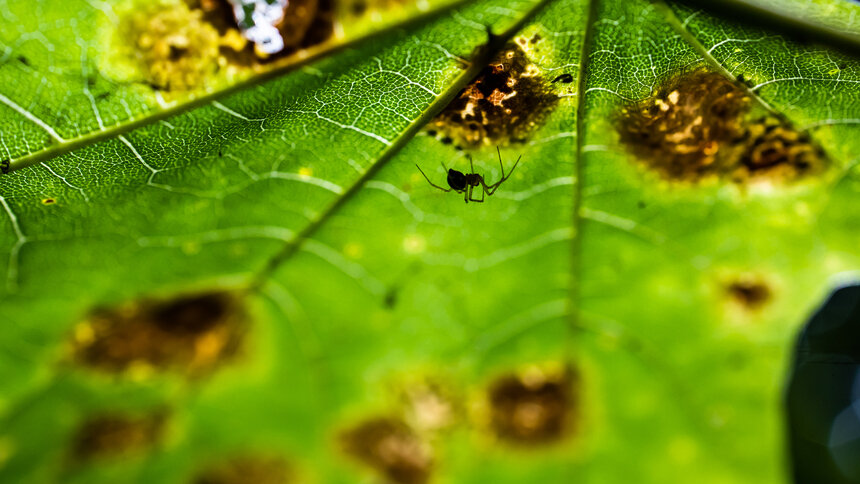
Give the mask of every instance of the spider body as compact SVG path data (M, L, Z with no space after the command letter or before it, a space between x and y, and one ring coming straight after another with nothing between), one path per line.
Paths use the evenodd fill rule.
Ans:
M510 171L506 176L502 163L499 149L497 148L502 177L499 181L491 185L487 185L482 175L475 173L471 156L466 155L469 158L471 171L470 173L463 173L457 170L449 169L442 164L447 173L447 182L450 188L445 188L434 184L418 165L416 166L431 186L446 192L453 191L464 194L464 200L467 204L470 201L482 203L484 200L485 196L490 196L497 190L500 185L510 177L519 162L519 157ZM474 198L473 193L475 188L481 188L481 199Z
M460 191L465 190L467 186L477 186L477 183L470 183L474 180L470 180L470 176L466 175L459 171L453 169L449 169L447 176L447 182L451 189L453 189L459 192Z

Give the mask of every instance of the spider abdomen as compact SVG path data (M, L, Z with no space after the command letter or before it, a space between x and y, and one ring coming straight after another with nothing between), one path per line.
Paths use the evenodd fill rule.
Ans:
M468 184L468 180L466 175L459 171L452 169L448 170L447 182L451 188L458 191L465 190Z

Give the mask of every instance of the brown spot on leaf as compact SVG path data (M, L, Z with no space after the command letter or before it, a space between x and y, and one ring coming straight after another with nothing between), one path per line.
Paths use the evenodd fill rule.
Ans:
M219 46L219 35L215 28L203 19L201 10L192 10L184 3L168 4L140 2L124 19L120 27L124 42L133 47L132 51L142 67L148 82L157 89L168 90L185 90L202 86L215 72L218 66Z
M748 310L757 310L762 308L771 300L772 292L766 282L754 276L744 275L732 281L726 285L725 290L728 297L734 302L741 307Z
M396 484L422 484L428 482L433 466L433 461L430 448L405 422L395 417L380 417L363 421L355 427L341 434L341 439L346 452L374 470L389 481Z
M486 67L482 70L475 80L460 92L457 96L427 127L442 134L442 140L451 139L460 147L469 148L504 145L514 142L524 142L528 135L541 124L549 112L558 103L558 96L552 93L534 65L530 63L521 47L515 43L511 43Z
M488 400L490 408L490 423L495 434L502 440L517 445L532 445L547 444L559 441L571 430L577 395L574 386L578 381L571 368L555 374L536 368L531 368L523 373L504 375L492 383L488 391Z
M79 460L90 460L96 458L118 458L145 451L153 447L162 439L167 421L167 413L161 409L150 413L141 415L109 414L94 416L85 421L79 428L74 437L72 456Z
M553 83L559 83L557 82L565 83L569 83L573 82L574 79L571 73L565 73L558 76L551 81Z
M284 10L283 18L275 25L283 41L283 50L273 54L267 54L255 48L254 44L243 37L232 6L227 0L189 0L190 5L203 11L205 19L217 29L223 38L221 52L228 61L240 65L249 65L276 60L290 55L301 49L313 46L328 40L334 32L335 0L290 0ZM236 40L237 36L243 40Z
M762 118L751 124L748 129L749 148L744 152L741 161L743 168L740 175L753 177L760 173L765 173L769 176L776 176L786 179L792 179L822 171L824 154L821 149L811 144L810 139L806 134L795 131L787 122L771 118Z
M132 302L118 307L96 310L75 328L73 350L75 360L86 366L106 371L117 372L128 370L142 371L176 369L195 375L208 372L237 353L244 335L246 323L245 314L236 295L228 292L212 292L183 296L168 300Z
M259 65L292 55L298 51L328 40L334 33L335 0L290 0L280 21L275 25L284 43L280 51L270 54L265 53L246 37L235 16L232 4L225 0L172 0L164 2L151 2L144 0L133 0L124 11L120 11L120 26L110 48L118 53L107 59L103 70L123 80L129 75L126 67L114 69L112 63L125 64L130 59L139 73L135 81L142 75L149 86L164 91L183 91L203 88L215 81L232 78L241 69L259 70Z
M704 70L695 70L671 80L645 100L623 108L620 115L619 130L621 139L642 162L666 179L692 182L714 177L739 182L750 180L790 181L822 170L825 164L823 152L812 144L808 137L797 132L788 121L768 116L752 121L748 119L752 101L747 89L739 82L728 79L721 74Z
M286 484L293 482L293 472L285 459L275 456L243 455L226 459L225 461L204 470L193 479L193 484Z
M356 16L360 16L364 14L368 8L368 3L364 0L353 0L350 4L350 11L352 15Z
M52 198L46 198L42 200L42 204L47 205L51 205L55 203L56 203L56 199Z

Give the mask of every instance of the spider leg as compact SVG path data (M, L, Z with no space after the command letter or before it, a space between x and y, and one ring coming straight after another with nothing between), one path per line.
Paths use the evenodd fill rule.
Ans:
M445 192L447 192L451 191L451 188L446 189L435 184L430 180L420 167L416 164L415 166L418 168L421 173L431 186L432 186Z
M518 164L521 158L521 156L517 158L517 159L514 165L508 174L504 176L504 171L502 171L503 177L497 182L489 187L488 195L492 195L496 191L500 185L510 177ZM501 158L500 160L500 166L501 164Z
M465 190L464 188L464 202L467 204L471 195L470 194L471 190L471 186L467 186Z
M473 197L473 189L471 194L470 192L470 199L471 201L480 203L484 202L485 195L486 191L485 188L482 187L481 193L482 197L480 200ZM485 184L484 187L486 186Z
M490 196L495 191L502 182L506 180L506 178L502 161L499 147L497 145L497 152L500 165L501 173L501 179L494 184L490 185L483 184L485 192L487 192Z
M473 160L471 156L472 155L466 155L470 162L470 166L471 174L475 174L474 168L473 165Z

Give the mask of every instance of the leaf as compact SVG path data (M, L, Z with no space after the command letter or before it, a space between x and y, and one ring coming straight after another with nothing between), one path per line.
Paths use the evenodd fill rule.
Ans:
M379 5L362 15L348 14L336 28L323 22L315 39L308 38L316 32L309 31L303 41L308 47L277 57L262 60L254 55L249 44L241 51L236 45L237 30L208 20L225 14L226 2L190 2L193 8L178 0L151 2L135 0L114 2L75 0L62 6L37 4L34 16L31 2L13 2L4 14L8 26L0 36L5 52L0 61L0 78L11 87L0 99L5 118L16 128L8 130L2 146L14 168L31 165L103 139L108 139L197 105L207 104L227 91L246 88L247 84L298 66L327 53L338 50L425 12L432 12L451 3L443 0L425 1L413 7L401 6L385 9ZM170 26L187 24L181 36L199 44L195 49L181 46L168 36ZM172 71L158 58L160 46L173 48L178 59ZM178 89L159 88L164 72L180 79ZM332 2L322 2L316 17L330 15L325 6ZM212 64L210 70L197 64Z
M688 4L733 16L739 19L778 29L781 33L828 43L856 54L860 44L860 39L855 26L856 4L849 1L834 2L827 0L810 2L794 0L729 0L717 3L694 0L687 0Z
M129 115L114 115L101 132L84 88L73 88L95 65L75 52L54 58L42 39L80 39L73 28L107 4L50 4L34 16L3 17L19 29L1 29L6 62L0 72L22 91L0 91L2 140L16 170L0 178L4 289L0 311L5 330L0 355L0 480L26 482L185 482L226 475L294 476L296 481L353 482L365 475L394 482L663 482L675 475L694 475L696 482L786 482L780 395L791 342L799 325L831 288L835 275L858 268L853 232L857 181L858 60L822 46L802 44L673 3L476 0L306 62L219 83L211 93L185 92L174 107L157 108L156 91L138 81L111 92L101 114L136 105ZM513 84L521 96L534 89L532 101L521 103L500 89L486 95L502 105L475 130L456 124L457 112L443 111L491 61L520 49L530 65ZM668 142L635 144L650 118L701 97L719 108L721 92L737 93L748 113L737 119L712 111L680 120L714 128L698 145ZM467 153L488 183L510 176L482 205L430 187L415 164L436 184L447 187L441 165L468 173ZM766 145L792 147L795 164L755 165ZM48 59L29 71L12 62L22 44ZM41 122L72 141L61 148ZM26 76L49 79L40 91ZM692 169L677 160L710 160ZM721 129L744 138L720 138Z

